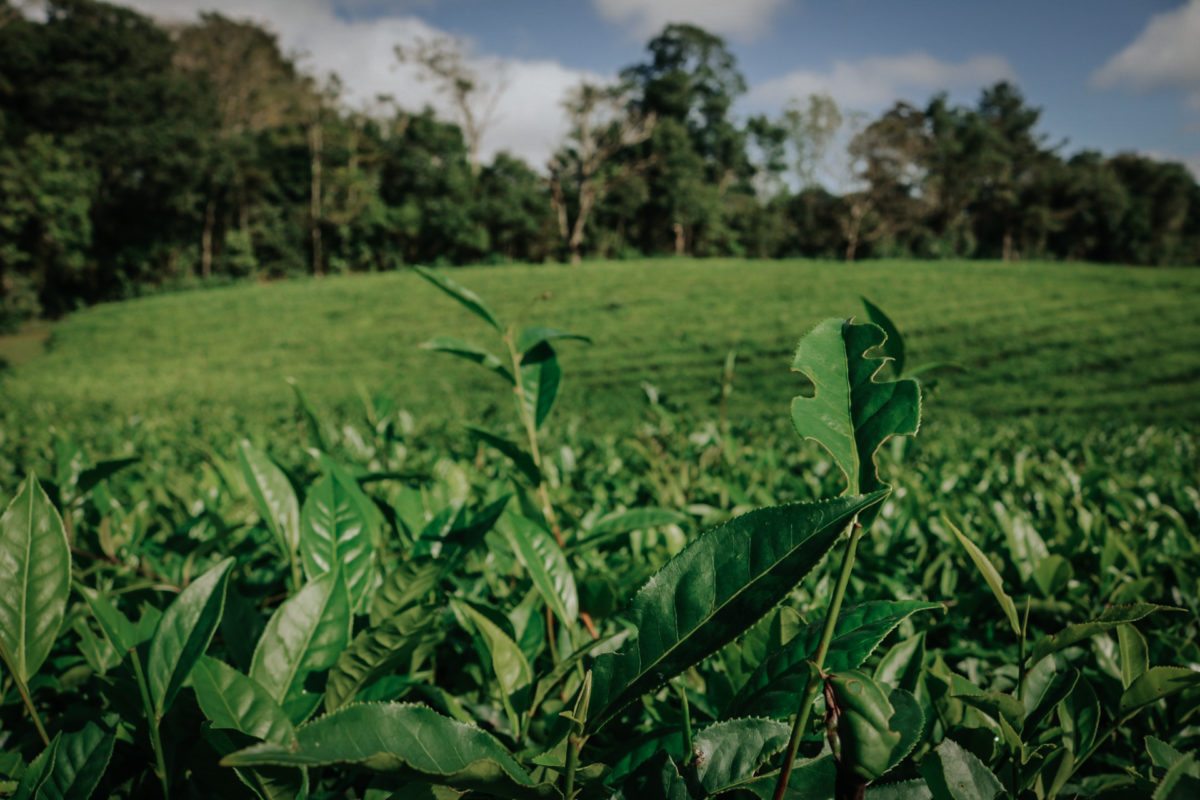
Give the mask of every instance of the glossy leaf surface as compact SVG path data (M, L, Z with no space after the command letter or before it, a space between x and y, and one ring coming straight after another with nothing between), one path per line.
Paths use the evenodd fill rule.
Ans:
M793 361L793 369L804 374L814 385L813 397L797 396L792 403L792 422L801 437L813 439L827 449L847 479L847 495L872 492L886 485L880 480L873 456L881 444L893 435L911 435L917 432L920 416L920 393L917 383L910 379L891 382L875 382L874 377L884 363L882 359L864 355L885 341L885 333L873 324L854 324L848 320L830 319L824 321L801 339Z
M755 718L743 718L716 723L698 732L693 739L692 764L697 780L708 794L716 794L730 789L750 779L764 762L785 747L790 735L790 726L774 720Z
M477 316L486 321L498 331L503 332L503 327L494 313L476 293L462 286L442 273L420 266L414 266L413 271L433 284L460 303Z
M724 646L766 614L823 558L855 515L883 500L884 491L872 495L762 509L748 513L702 535L670 561L635 595L628 614L639 635L619 651L596 658L589 730L596 730L634 698L663 684L673 676Z
M548 533L533 521L517 514L508 514L501 518L498 528L506 537L517 556L529 575L535 588L562 623L569 628L576 622L579 607L577 590L573 574L562 550Z
M461 340L450 337L439 336L421 344L422 349L450 354L478 364L502 377L505 381L511 384L515 383L512 373L499 358L484 348Z
M341 654L329 672L325 692L325 708L329 711L337 710L352 701L360 691L379 678L407 666L432 637L433 615L425 609L412 608L384 620L381 624L359 632Z
M226 756L221 763L230 766L282 765L286 766L360 765L378 771L405 771L460 790L472 789L505 797L553 797L557 793L549 785L538 785L497 740L479 728L453 721L424 706L401 704L355 704L314 721L298 729L294 745L268 743L256 745Z
M169 707L188 676L194 664L208 647L221 618L229 575L234 563L233 558L226 558L184 589L167 608L160 620L150 645L147 666L147 676L156 713L161 717Z
M258 507L260 515L270 531L274 534L285 554L294 554L299 546L300 530L300 516L299 505L294 491L286 475L268 456L255 448L247 441L243 441L239 449L239 460L248 488Z
M301 511L299 548L305 574L310 582L335 570L341 570L349 592L352 606L358 609L370 587L374 574L375 554L367 520L351 487L345 486L345 478L335 473L330 473L321 478L309 491Z
M340 573L329 573L306 586L283 603L269 620L253 656L250 674L282 707L293 722L298 722L311 712L314 702L312 697L305 698L305 680L309 674L331 668L350 641L351 611L349 594Z
M73 800L90 797L105 772L112 755L116 734L110 729L106 729L90 721L79 731L61 734L58 738L52 765L36 796L45 800Z
M49 655L62 623L70 587L70 553L62 519L35 477L30 473L0 519L0 593L0 653L4 661L23 684L27 684Z
M200 708L216 728L232 729L262 740L283 742L291 739L294 731L293 725L275 699L256 681L217 659L203 656L193 668L192 682Z

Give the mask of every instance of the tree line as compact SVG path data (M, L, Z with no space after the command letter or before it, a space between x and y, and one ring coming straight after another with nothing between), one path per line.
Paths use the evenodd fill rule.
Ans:
M975 106L954 105L941 93L922 107L899 101L876 118L842 109L828 96L797 98L779 113L739 119L731 108L748 87L723 40L694 26L670 25L649 42L643 61L625 68L614 86L580 85L562 102L570 131L546 165L531 165L503 151L484 163L479 148L499 86L487 85L452 39L425 41L396 50L444 95L452 118L404 107L403 99L381 98L368 110L348 108L336 75L319 79L302 71L268 30L213 13L187 25L164 26L131 10L93 0L49 0L36 17L0 0L0 326L198 279L211 280L395 269L407 264L532 262L660 255L856 258L888 256L1084 260L1156 265L1200 263L1200 187L1184 166L1131 153L1066 152L1037 128L1040 115L1009 82L985 88Z

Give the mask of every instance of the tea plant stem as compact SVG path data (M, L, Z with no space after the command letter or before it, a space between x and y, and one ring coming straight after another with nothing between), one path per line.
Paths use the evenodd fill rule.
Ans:
M504 334L503 339L508 349L512 366L513 386L516 396L519 415L526 433L532 459L542 475L537 486L537 490L543 514L560 548L566 546L550 500L547 483L542 470L543 466L538 439L536 421L527 406L521 368L521 356L516 349L513 330L511 326Z
M44 745L49 746L50 740L33 703L28 688L13 668L6 653L0 647L0 653L13 678L14 682L42 740Z
M143 703L152 745L156 760L156 772L162 785L164 800L169 800L169 792L167 775L159 728L160 720L151 700L148 685L138 652L135 648L130 650L132 664Z
M854 562L858 543L863 531L856 514L850 525L850 536L827 613L817 651L812 662L819 674L822 667L834 634L837 620ZM810 677L797 713L774 794L772 800L782 800L785 794L800 741L807 725L821 680Z

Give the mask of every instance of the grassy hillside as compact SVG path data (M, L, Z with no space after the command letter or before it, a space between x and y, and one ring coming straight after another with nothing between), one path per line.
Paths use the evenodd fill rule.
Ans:
M1086 419L1128 418L1139 422L1200 420L1200 271L1066 264L884 261L863 263L647 260L582 265L455 269L452 276L487 299L504 319L558 326L591 336L594 345L566 343L559 349L565 372L562 410L603 421L636 417L645 403L644 381L673 403L700 411L713 402L727 352L737 350L737 368L728 412L734 418L784 410L798 383L787 367L798 336L826 316L862 315L861 294L885 308L907 337L911 364L953 360L966 370L940 380L933 415L964 413L985 418L1052 415ZM239 416L276 415L293 404L285 378L292 375L319 406L351 408L360 387L372 393L387 388L418 417L484 413L505 399L498 383L470 366L416 347L433 335L451 335L494 347L493 332L416 275L406 272L222 288L155 297L83 310L54 327L46 351L0 372L0 389L15 409L35 404L48 415L135 414L235 410Z

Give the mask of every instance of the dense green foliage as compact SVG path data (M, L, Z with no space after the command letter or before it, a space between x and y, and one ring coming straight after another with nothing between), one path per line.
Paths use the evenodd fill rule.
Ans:
M1060 267L1056 284L1021 285L1048 269L931 264L926 285L884 283L889 264L848 267L841 285L819 289L810 265L787 264L820 303L830 296L856 312L855 291L870 289L879 328L792 310L793 327L808 329L787 375L788 341L759 346L778 374L781 399L734 405L760 378L725 361L723 341L697 379L665 363L655 380L680 386L678 406L659 398L625 414L585 365L621 348L604 342L640 324L603 308L555 320L553 302L529 308L532 286L579 271L529 269L530 285L493 293L488 269L220 289L99 308L72 317L66 327L122 313L181 345L166 317L215 297L229 315L220 335L241 340L239 302L308 320L307 339L322 339L320 303L360 288L378 298L384 285L403 297L387 315L411 314L428 347L383 333L397 350L418 353L390 391L366 369L357 412L340 403L352 382L332 372L297 387L258 377L290 410L238 393L236 377L173 409L145 375L113 384L155 399L118 427L140 404L111 397L103 405L33 393L43 361L82 381L70 337L5 376L1 550L6 595L1 606L0 789L20 797L311 797L446 797L447 787L477 796L642 798L763 797L932 797L1191 797L1198 782L1200 560L1195 401L1173 393L1195 374L1195 323L1167 322L1178 347L1177 380L1155 381L1164 340L1153 319L1195 295L1193 272ZM1027 326L1056 308L1071 336L1098 324L1092 292L1120 299L1129 313L1111 317L1086 358L1110 359L1108 397L1083 383L1069 412L1022 421L1091 369ZM686 271L711 266L669 263L625 302L633 308L675 288L667 325L640 332L667 345L668 331L691 330L684 346L702 350L705 340L683 323L737 303L704 306ZM974 326L945 301L966 269L997 283L1029 315L1013 313L994 286L974 305ZM763 342L785 325L747 288L745 308L702 324L712 333L755 308ZM489 393L439 433L450 393ZM998 386L1037 366L1036 379L1012 388L1023 405L995 401ZM458 364L481 375L476 389L457 379L421 377ZM581 388L601 402L600 421L562 413L585 409ZM1117 416L1122 381L1144 396ZM912 375L921 375L922 431L912 440L918 417ZM959 361L965 371L928 370L932 356ZM881 342L903 371L862 350ZM428 402L415 421L397 399ZM597 279L635 264L587 267ZM916 301L911 315L894 301L904 288ZM740 284L753 287L754 269L740 264ZM1143 351L1123 350L1149 328Z
M938 95L923 109L900 103L869 123L852 123L829 105L796 103L776 115L740 120L730 110L747 85L723 40L694 27L673 25L649 42L645 60L628 67L615 87L581 87L565 104L572 129L548 165L529 165L503 152L484 164L458 126L424 111L386 102L371 113L346 110L337 79L302 74L267 31L213 14L169 31L131 10L90 0L51 0L44 21L6 12L0 25L0 325L189 282L396 269L402 264L454 264L659 255L847 258L866 256L1086 260L1160 265L1200 263L1200 187L1183 166L1133 154L1062 153L1038 128L1039 113L1008 83L986 88L975 106L957 106ZM839 127L850 148L817 171L814 162Z

